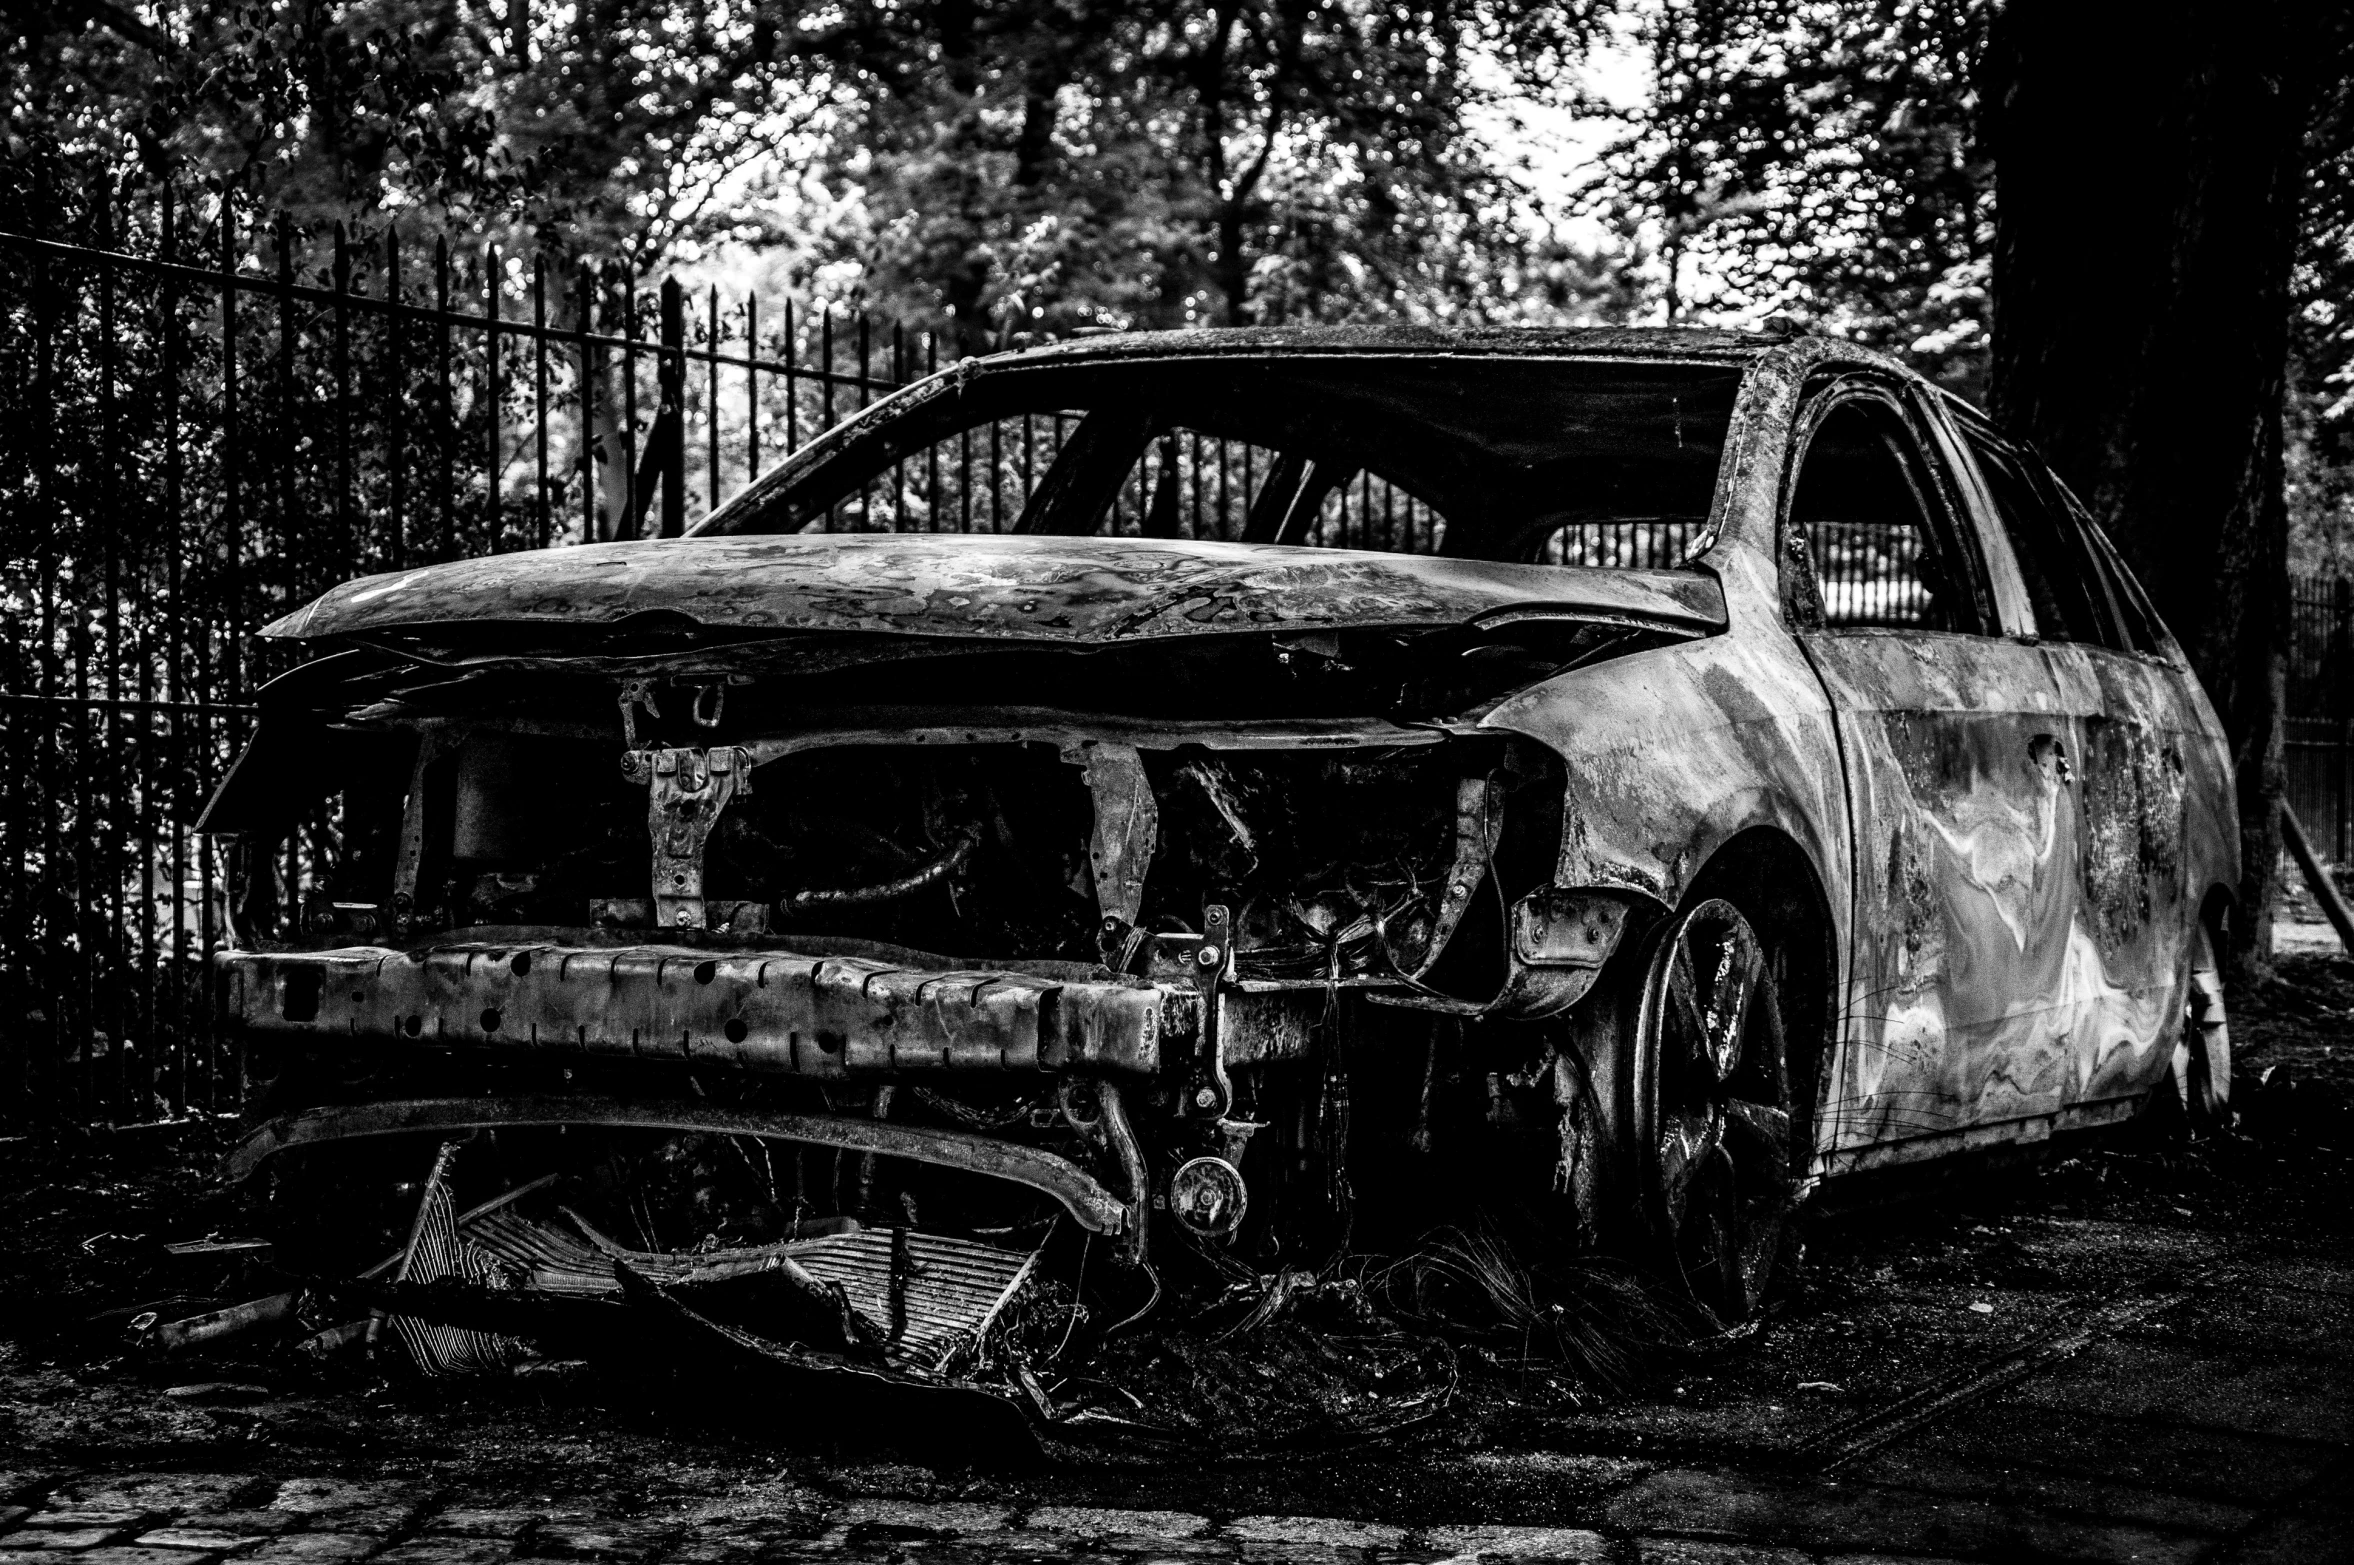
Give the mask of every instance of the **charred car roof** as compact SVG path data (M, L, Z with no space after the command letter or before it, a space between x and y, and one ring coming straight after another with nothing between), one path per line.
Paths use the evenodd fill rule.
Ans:
M1737 364L1795 339L1783 334L1693 328L1476 326L1456 327L1380 325L1356 326L1257 327L1106 333L1019 350L980 361L997 367L1118 358L1222 357L1298 353L1611 357L1701 359Z

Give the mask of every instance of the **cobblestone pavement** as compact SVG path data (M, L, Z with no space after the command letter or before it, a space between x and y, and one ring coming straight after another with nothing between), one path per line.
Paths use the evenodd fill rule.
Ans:
M1357 1519L1275 1515L1212 1516L1175 1510L829 1493L784 1479L750 1481L627 1507L559 1494L491 1499L460 1482L177 1471L0 1474L0 1565L495 1565L528 1559L728 1565L735 1561L1050 1562L1265 1561L1294 1565L1450 1561L1589 1561L1631 1565L1782 1565L1985 1559L2328 1561L2354 1558L2343 1461L2335 1484L2318 1486L2260 1527L2231 1505L2144 1489L2138 1515L2094 1518L2080 1507L2104 1508L2098 1479L2071 1496L2042 1485L2057 1507L1859 1484L1821 1487L1810 1496L1716 1473L1663 1467L1634 1480L1604 1508L1607 1528L1446 1523L1405 1526ZM1740 1535L1796 1529L1865 1546L1799 1549ZM2105 1503L2130 1499L2112 1483Z
M558 1406L425 1386L296 1390L72 1377L0 1358L0 1381L13 1395L74 1411L42 1445L102 1453L99 1461L0 1472L0 1565L495 1565L527 1559L709 1565L791 1560L1096 1563L1227 1560L1316 1565L1418 1561L1598 1561L1635 1565L1899 1561L2354 1562L2354 1254L2329 1262L2219 1245L2195 1282L2088 1314L2083 1330L2028 1338L2057 1352L1992 1354L1940 1380L1953 1402L1916 1428L1862 1416L1777 1418L1789 1405L1741 1394L1680 1410L1688 1395L1441 1431L1415 1443L1251 1464L1196 1457L992 1471L856 1459L580 1405ZM783 1426L802 1409L758 1410Z

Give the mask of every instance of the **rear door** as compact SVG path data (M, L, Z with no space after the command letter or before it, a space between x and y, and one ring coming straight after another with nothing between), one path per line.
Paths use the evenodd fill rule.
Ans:
M1983 508L2011 542L2029 592L2043 651L2064 716L2081 857L2065 972L2069 1062L2066 1096L2076 1123L2126 1117L2164 1076L2182 1009L2187 949L2204 894L2219 878L2214 847L2237 830L2216 805L2230 799L2227 752L2194 675L2094 527L2038 461L2004 441L1973 411L1954 406L1947 414Z
M2067 1100L2068 932L2078 857L2063 706L2038 646L2017 567L2000 540L1983 538L1931 411L1903 383L1859 375L1825 381L1802 407L1785 498L1785 536L1797 561L1790 607L1795 630L1836 708L1856 844L1852 964L1840 1064L1824 1103L1826 1173L1935 1153L1970 1140L2042 1133Z

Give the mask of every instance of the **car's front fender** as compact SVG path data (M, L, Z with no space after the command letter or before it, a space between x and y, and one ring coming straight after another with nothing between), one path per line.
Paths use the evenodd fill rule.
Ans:
M1562 754L1567 777L1556 885L1633 891L1673 909L1717 850L1738 834L1765 826L1786 835L1806 853L1841 924L1850 905L1847 811L1837 735L1824 689L1794 644L1777 636L1735 633L1655 648L1555 676L1506 700L1484 717L1483 726L1523 735Z

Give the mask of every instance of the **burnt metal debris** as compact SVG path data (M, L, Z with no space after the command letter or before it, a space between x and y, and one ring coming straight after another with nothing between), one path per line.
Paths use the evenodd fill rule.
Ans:
M1754 1316L1773 1283L1791 1214L1825 1179L2182 1105L2200 1125L2228 1116L2229 1055L2212 939L2237 877L2228 763L2214 718L2178 651L2079 506L1971 411L1881 358L1842 344L1690 333L1302 333L1115 339L958 365L833 429L685 538L456 562L347 583L267 631L316 655L260 692L261 724L204 822L237 844L236 946L218 959L225 1018L254 1040L265 1086L233 1159L318 1287L391 1320L430 1367L496 1362L518 1341L608 1350L647 1317L739 1364L995 1398L1045 1420L1149 1421L1070 1370L1145 1318L1273 1320L1295 1297L1353 1310L1320 1261L1393 1251L1477 1213L1529 1256L1629 1256L1724 1325ZM331 867L299 905L272 876L294 832ZM1003 535L931 535L976 489ZM946 450L966 490L912 484Z

